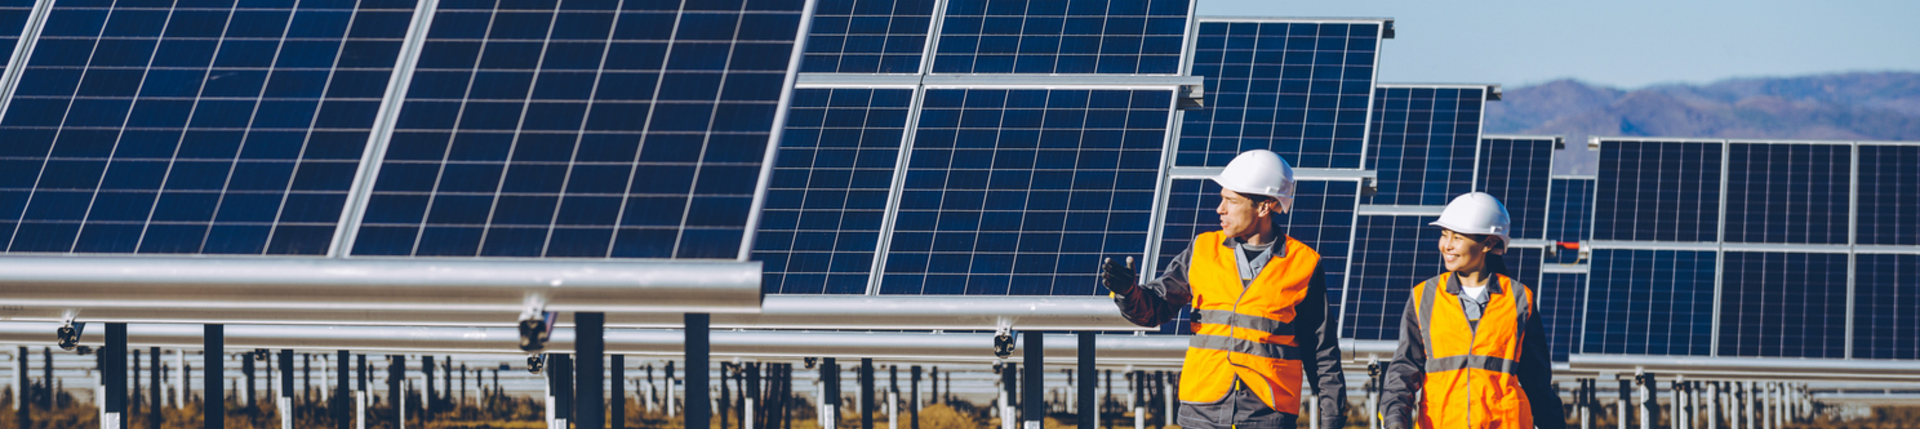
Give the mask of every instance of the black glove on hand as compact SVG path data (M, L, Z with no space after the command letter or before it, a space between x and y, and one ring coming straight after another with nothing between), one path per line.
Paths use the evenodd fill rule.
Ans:
M1108 289L1118 295L1125 296L1131 293L1138 281L1137 271L1133 267L1133 257L1127 257L1124 265L1110 258L1104 260L1101 269L1101 282Z

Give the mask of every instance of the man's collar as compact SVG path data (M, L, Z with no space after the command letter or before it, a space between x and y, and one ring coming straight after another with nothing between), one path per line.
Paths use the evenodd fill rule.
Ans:
M1286 257L1287 244L1289 237L1283 234L1275 234L1274 241L1270 244L1273 246L1271 252L1274 257ZM1226 247L1237 251L1240 250L1244 241L1236 237L1226 236L1223 240L1221 244Z

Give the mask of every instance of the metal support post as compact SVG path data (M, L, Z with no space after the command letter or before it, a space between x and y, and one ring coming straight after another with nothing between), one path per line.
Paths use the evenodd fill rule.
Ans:
M822 389L825 393L826 397L822 405L827 408L821 417L827 422L823 427L830 429L836 428L841 418L841 411L840 370L835 358L824 358L821 370L821 377Z
M743 409L742 428L747 429L757 429L756 422L768 421L766 415L772 407L773 400L766 400L762 390L762 373L764 365L757 362L747 363L745 400Z
M348 369L351 356L347 350L336 351L333 377L335 381L333 391L330 395L329 402L329 410L335 425L335 429L349 429L349 416L347 411L348 385L349 378Z
M1619 400L1616 407L1618 416L1617 423L1619 429L1626 429L1628 424L1629 416L1629 411L1633 403L1631 398L1633 386L1633 380L1628 377L1620 377L1616 375L1617 380L1619 384Z
M386 397L386 402L392 409L393 422L392 426L396 428L403 427L404 423L404 393L401 389L403 380L405 376L406 357L402 355L389 355L389 362L387 374L387 380L388 393Z
M294 380L293 357L291 349L283 349L278 353L277 360L280 372L280 394L276 399L276 412L280 417L281 429L292 429L292 418L293 414L292 403Z
M355 429L367 429L367 411L370 401L370 392L368 388L368 379L370 374L366 354L356 354L356 385L354 394L355 406Z
M575 344L574 383L575 388L573 421L577 429L604 429L606 419L603 387L605 346L604 339L604 313L588 312L575 312L574 317Z
M710 315L703 313L686 313L684 317L684 342L686 365L686 419L683 427L692 428L708 428L711 420L710 395L709 391L710 345Z
M922 373L922 367L915 365L910 367L910 383L908 405L910 429L919 429L919 413L921 405L920 389L920 385Z
M203 429L223 429L225 417L224 386L224 325L214 324L203 325L203 397L202 402Z
M858 370L858 382L860 386L860 394L858 406L861 414L861 429L874 429L873 415L874 411L875 385L872 358L862 358Z
M553 354L549 360L550 364L551 376L555 383L553 391L555 406L556 423L559 429L569 428L571 423L578 417L573 414L575 404L574 360L570 354Z
M32 406L28 398L32 396L33 389L29 380L30 360L27 346L19 346L15 356L16 360L15 391L13 405L16 412L16 421L15 428L23 429L32 427L31 422L31 411Z
M1578 382L1579 387L1575 395L1575 404L1579 414L1580 425L1581 429L1591 429L1591 420L1593 408L1595 384L1595 379L1579 379Z
M620 354L609 355L609 378L610 396L607 426L611 429L624 429L627 415L627 399L624 355Z
M1741 409L1740 414L1741 423L1736 424L1741 428L1754 429L1758 427L1755 423L1755 418L1753 398L1754 382L1750 381L1744 382L1737 382L1740 390L1738 397Z
M676 417L680 412L676 399L674 361L668 361L664 370L662 384L665 397L663 403L667 415L670 419Z
M1707 429L1720 429L1720 381L1710 381L1707 384Z
M127 410L127 351L126 323L107 323L105 345L99 352L100 356L102 388L104 392L103 414L101 424L102 429L119 429L125 427Z
M1653 420L1659 412L1656 373L1646 372L1636 376L1641 379L1638 384L1640 400L1638 404L1639 429L1652 429Z
M1021 403L1023 410L1023 429L1041 429L1046 412L1044 377L1044 334L1040 331L1027 331L1021 333L1022 341L1024 370Z
M1095 368L1096 358L1096 335L1092 332L1079 332L1078 336L1077 359L1077 375L1079 383L1076 387L1077 391L1076 398L1078 402L1077 408L1079 429L1093 429L1097 426L1099 413L1096 392L1098 375Z

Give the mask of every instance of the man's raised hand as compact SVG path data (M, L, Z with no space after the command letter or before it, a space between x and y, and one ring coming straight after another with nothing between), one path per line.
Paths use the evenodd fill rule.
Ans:
M1124 296L1130 294L1138 281L1138 275L1133 266L1134 258L1130 256L1125 259L1124 265L1110 258L1104 258L1101 269L1101 281L1104 286L1115 294Z

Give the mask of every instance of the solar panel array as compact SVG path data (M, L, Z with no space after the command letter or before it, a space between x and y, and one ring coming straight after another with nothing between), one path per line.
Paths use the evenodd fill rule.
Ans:
M1429 222L1453 196L1480 189L1507 203L1517 239L1506 258L1515 278L1538 290L1556 361L1576 353L1831 358L1920 359L1916 266L1920 266L1920 144L1877 142L1785 142L1679 139L1604 139L1598 178L1552 176L1555 137L1482 136L1481 115L1498 88L1470 85L1382 85L1375 82L1380 44L1393 33L1391 20L1191 18L1191 0L1016 1L842 0L661 4L572 0L363 0L352 2L192 0L0 0L0 84L0 231L4 253L759 259L766 292L798 294L1096 295L1099 259L1136 255L1151 275L1214 224L1219 188L1206 179L1244 149L1273 149L1300 170L1299 197L1282 230L1320 251L1346 338L1391 341L1412 284L1442 271ZM1177 111L1196 79L1207 94L1204 109ZM1582 253L1552 246L1554 241L1589 243Z
M1594 184L1591 273L1582 353L1614 353L1814 358L1914 358L1912 342L1895 337L1912 331L1916 317L1910 306L1897 306L1914 295L1915 273L1899 262L1920 251L1902 235L1920 225L1911 208L1911 196L1896 193L1920 188L1911 166L1920 147L1909 143L1609 138L1596 140L1602 151L1598 179ZM1648 304L1635 303L1648 281L1675 283L1676 305L1634 311ZM1669 328L1666 334L1635 337L1631 333ZM1555 184L1578 192L1578 180Z

